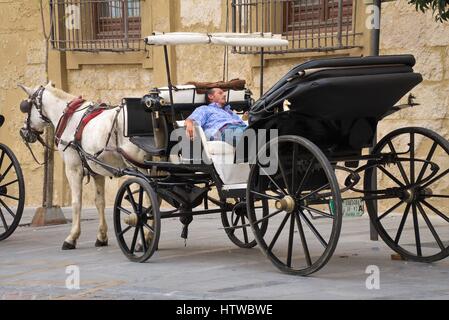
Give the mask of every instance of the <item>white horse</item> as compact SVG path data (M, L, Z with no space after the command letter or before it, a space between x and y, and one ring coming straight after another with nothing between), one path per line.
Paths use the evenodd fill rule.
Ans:
M93 155L105 148L108 141L108 149L99 156L100 161L117 168L123 168L131 166L122 156L113 150L120 148L133 159L139 162L143 162L146 153L123 136L123 109L114 108L105 111L90 121L85 127L81 142L82 148L88 153ZM72 101L77 97L55 88L50 81L46 86L32 89L22 85L18 85L29 95L30 108L28 114L28 128L35 132L40 133L44 131L45 126L52 125L56 128L68 103ZM80 236L81 226L82 195L84 170L80 156L73 148L67 147L59 143L58 150L65 164L65 171L71 189L73 213L72 226L70 234L63 243L62 250L68 250L75 249L77 240ZM95 247L108 246L107 224L105 218L105 177L112 177L111 172L88 160L88 164L95 174L93 178L96 190L95 201L99 216L99 225ZM70 142L74 140L74 135L84 113L82 111L73 114L61 137L62 141ZM86 101L78 110L82 109L93 102ZM112 139L107 138L112 131Z

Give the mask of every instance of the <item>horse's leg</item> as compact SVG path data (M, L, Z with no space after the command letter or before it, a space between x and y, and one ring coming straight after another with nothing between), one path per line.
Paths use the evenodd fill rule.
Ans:
M82 192L83 170L80 166L75 168L66 165L66 175L71 188L72 200L72 228L69 236L65 240L62 247L62 250L71 250L76 248L76 242L80 235L81 231L81 219L82 197Z
M95 245L97 247L103 247L108 245L108 241L107 230L108 229L105 217L105 177L98 175L94 177L96 192L95 197L95 201L96 207L98 211L99 217L99 225L97 237Z

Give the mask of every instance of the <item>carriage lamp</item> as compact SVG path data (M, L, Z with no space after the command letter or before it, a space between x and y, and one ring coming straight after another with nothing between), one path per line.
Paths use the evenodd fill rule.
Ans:
M3 126L5 120L4 116L0 115L0 127L2 127L2 124Z
M142 104L150 111L155 111L160 110L160 108L166 105L166 103L164 99L162 98L157 94L150 93L149 95L145 95L142 99Z

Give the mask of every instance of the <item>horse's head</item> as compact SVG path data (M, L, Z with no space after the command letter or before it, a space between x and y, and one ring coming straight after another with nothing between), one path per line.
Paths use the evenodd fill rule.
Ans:
M29 143L33 143L37 141L38 137L42 134L46 126L52 123L51 122L45 109L44 104L44 93L46 89L52 87L52 83L50 82L45 86L41 86L34 88L30 88L20 84L18 86L25 91L28 96L28 99L22 101L20 105L20 109L22 113L27 114L27 117L25 121L24 126L20 131L20 134L25 141Z

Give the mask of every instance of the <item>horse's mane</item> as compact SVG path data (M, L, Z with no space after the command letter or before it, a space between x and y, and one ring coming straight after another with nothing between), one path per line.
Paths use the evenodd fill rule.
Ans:
M47 91L48 90L56 97L63 100L70 101L74 99L75 97L75 96L64 91L60 89L53 87L49 86L51 87L47 87Z

